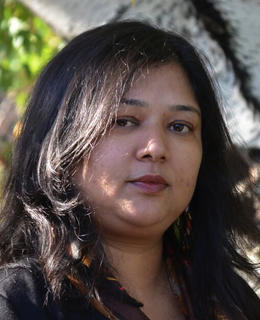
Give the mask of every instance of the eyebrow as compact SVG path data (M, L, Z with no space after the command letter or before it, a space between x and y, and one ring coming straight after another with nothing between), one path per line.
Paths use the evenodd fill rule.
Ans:
M201 113L199 109L193 106L187 105L178 104L176 105L170 105L169 108L170 110L175 111L180 111L191 112L195 113L200 117L201 117ZM145 102L137 99L128 98L124 98L121 100L121 104L125 104L125 105L141 107L148 107L148 103Z
M139 99L126 98L122 98L121 102L122 104L126 104L131 106L135 106L146 107L149 105L146 102L138 100Z

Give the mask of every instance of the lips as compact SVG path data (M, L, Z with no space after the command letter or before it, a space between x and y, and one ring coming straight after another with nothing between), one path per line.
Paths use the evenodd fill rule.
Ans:
M143 192L152 194L154 193L158 193L162 191L166 188L168 187L168 183L166 181L162 176L158 175L146 175L135 178L129 182L134 185L136 187Z

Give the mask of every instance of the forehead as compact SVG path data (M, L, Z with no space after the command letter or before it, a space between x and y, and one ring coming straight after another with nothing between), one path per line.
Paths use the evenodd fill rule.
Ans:
M180 64L174 63L168 63L166 64L152 66L143 70L139 74L133 82L132 80L131 86L122 99L123 105L144 107L150 104L157 103L170 106L173 105L192 106L200 114L200 109L188 77Z

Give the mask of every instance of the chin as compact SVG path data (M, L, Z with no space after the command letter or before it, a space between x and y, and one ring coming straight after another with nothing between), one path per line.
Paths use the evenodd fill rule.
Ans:
M121 212L120 217L124 222L130 224L128 225L133 225L136 227L140 227L145 228L157 226L161 229L160 226L161 226L165 227L165 231L168 227L177 217L173 217L173 215L161 214L162 211L152 209L150 210L146 208L142 210L135 208L135 209L125 212Z

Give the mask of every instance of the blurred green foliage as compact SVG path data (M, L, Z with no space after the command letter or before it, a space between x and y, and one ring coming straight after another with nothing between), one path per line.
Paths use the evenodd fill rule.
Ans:
M25 102L34 81L42 68L50 59L64 44L59 37L55 35L52 31L40 18L36 16L19 2L15 0L0 0L0 86L3 91L7 92L14 98L21 114L24 110Z
M0 90L5 92L5 94L15 102L19 116L23 114L28 96L37 77L40 71L47 62L64 46L64 42L50 28L50 27L28 9L16 0L0 0ZM1 141L0 160L0 185L3 178L4 172L10 160L11 148L11 141Z

